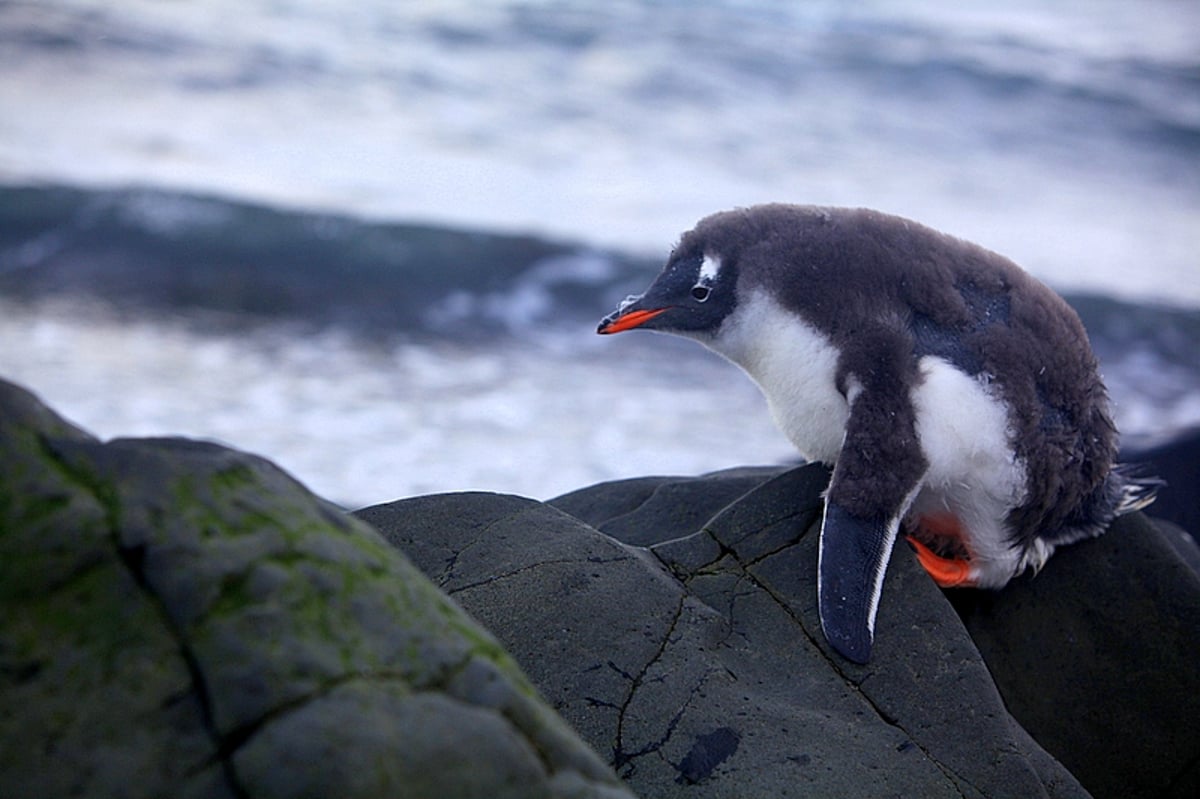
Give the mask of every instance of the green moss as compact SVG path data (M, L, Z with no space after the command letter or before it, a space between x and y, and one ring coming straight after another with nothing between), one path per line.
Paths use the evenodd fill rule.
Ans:
M0 482L0 538L13 534L19 529L27 525L39 526L56 516L70 505L74 496L67 492L25 492L17 493L6 490L9 484L5 482Z
M119 665L128 653L149 646L159 647L167 632L161 618L120 564L111 561L84 572L58 590L6 605L2 630L4 649L16 653L20 658L64 662L74 659L85 661L96 671L98 679L108 679L119 673Z
M239 490L247 486L251 486L259 482L257 473L246 463L237 463L230 466L214 471L210 478L215 489L229 491Z

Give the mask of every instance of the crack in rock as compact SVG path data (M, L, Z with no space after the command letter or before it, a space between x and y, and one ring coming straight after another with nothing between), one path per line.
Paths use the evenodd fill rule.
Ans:
M438 587L446 590L444 586L454 579L454 571L461 557L474 547L484 541L497 526L508 523L530 512L528 508L524 508L494 519L479 529L472 539L464 545L452 550L443 570L434 580ZM468 586L454 590L462 590Z
M908 741L920 751L924 757L940 771L959 794L965 797L959 785L966 785L982 793L985 793L929 752L899 720L884 711L861 686L872 676L873 672L868 670L858 679L853 678L836 658L830 656L822 635L818 636L809 630L803 619L785 598L781 596L769 585L747 570L746 576L790 617L803 634L845 684L871 708L882 722L902 732ZM766 559L764 555L752 562L759 563ZM775 553L784 551L787 546L778 549Z
M686 594L681 593L668 628L655 652L636 675L629 675L614 664L610 663L611 667L630 682L629 690L618 708L617 728L611 761L615 770L626 779L633 773L627 768L634 759L659 751L672 734L685 708L680 709L668 723L665 733L658 741L654 741L633 752L627 752L625 748L625 725L628 711L650 668L659 661L665 652L682 616Z
M787 601L750 571L753 567L799 544L808 532L806 527L780 545L744 561L734 546L728 544L718 535L719 529L708 525L693 535L706 535L718 545L717 555L704 564L680 571L678 563L674 566L657 547L651 547L650 551L660 563L686 586L691 595L691 582L707 574L716 575L728 570L719 565L727 558L736 568L736 581L734 590L730 590L723 618L728 622L728 632L722 641L727 641L734 632L734 604L739 596L752 596L754 591L735 591L736 587L744 581L763 592L782 609L809 642L824 658L850 689L854 690L885 724L901 731L923 756L941 772L960 795L964 795L960 785L966 785L976 790L980 790L947 765L931 755L897 719L884 711L861 686L871 675L870 671L856 680L827 652L820 638L807 628L802 618ZM770 520L771 526L810 515L809 509L805 509ZM761 528L741 536L738 540L743 541L760 532ZM634 756L661 749L661 743L645 752L639 751ZM682 541L691 536L673 540Z
M445 592L452 596L465 591L488 585L548 566L582 563L607 564L634 560L634 555L621 555L610 558L602 558L593 556L551 559L525 565L510 571L489 576L474 582L452 588L442 587Z
M103 510L110 539L117 558L152 605L161 622L175 644L189 676L200 708L202 725L213 745L213 755L207 760L187 770L195 775L214 762L218 763L229 789L237 799L248 799L248 795L237 774L235 766L225 751L225 742L216 725L210 692L198 660L180 629L175 625L162 599L149 584L144 569L145 545L132 547L123 545L120 539L120 503L115 493L83 471L75 468L54 448L53 443L44 437L39 437L45 454L60 472L75 485L92 496Z

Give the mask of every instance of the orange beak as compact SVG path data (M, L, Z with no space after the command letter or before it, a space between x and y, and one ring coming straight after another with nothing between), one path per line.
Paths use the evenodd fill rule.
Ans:
M653 318L665 312L668 308L636 310L620 315L610 320L604 320L596 331L600 334L611 334L636 328Z

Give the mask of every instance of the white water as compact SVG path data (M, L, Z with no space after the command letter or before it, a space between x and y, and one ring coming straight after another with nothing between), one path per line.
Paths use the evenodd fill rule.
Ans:
M526 348L472 349L391 344L371 348L337 333L309 334L282 327L243 334L199 333L178 322L118 320L98 309L75 306L24 307L0 301L0 376L31 388L63 416L99 437L175 435L212 439L271 458L319 494L352 507L428 493L474 489L514 493L544 499L604 480L659 474L690 475L734 466L781 463L798 457L773 423L757 389L741 372L716 357L689 357L696 345L661 337L596 338L583 330L578 341L529 342ZM1151 435L1200 423L1200 395L1188 390L1195 376L1163 374L1162 364L1131 353L1110 385L1119 426L1128 435ZM1135 401L1150 385L1156 387L1150 400Z
M735 369L713 358L675 370L651 349L613 343L630 357L622 370L581 342L581 356L530 345L530 349L472 350L394 344L372 350L335 333L305 335L291 329L262 330L250 339L238 334L198 334L178 323L118 321L98 310L77 307L24 308L0 302L0 375L35 391L61 415L99 437L178 435L216 440L273 459L317 493L352 507L426 493L472 489L509 492L543 499L603 480L652 474L693 474L732 466L776 462L795 457L786 441L774 429L758 391Z
M867 3L519 3L510 1L431 3L217 0L201 3L87 0L44 0L0 7L0 28L24 32L16 42L63 37L73 45L10 47L0 65L0 178L90 184L145 183L374 216L547 233L661 254L702 215L734 206L774 200L871 207L910 217L1005 253L1054 286L1200 307L1200 172L1195 151L1178 142L1200 125L1200 93L1193 75L1200 50L1200 5L1182 2L933 3L909 0Z

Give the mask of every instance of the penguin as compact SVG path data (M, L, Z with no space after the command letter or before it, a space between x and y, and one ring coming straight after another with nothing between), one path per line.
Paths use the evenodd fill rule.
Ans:
M818 607L823 633L834 650L855 663L869 663L883 581L895 541L903 531L923 569L942 587L1000 588L1027 569L1039 570L1057 547L1100 535L1114 518L1150 504L1157 482L1116 463L1117 435L1095 357L1080 319L1060 296L997 253L899 217L865 209L770 204L713 214L684 234L660 273L643 295L628 298L598 325L602 335L640 328L695 339L743 369L762 389L775 422L805 458L832 466L819 536Z

